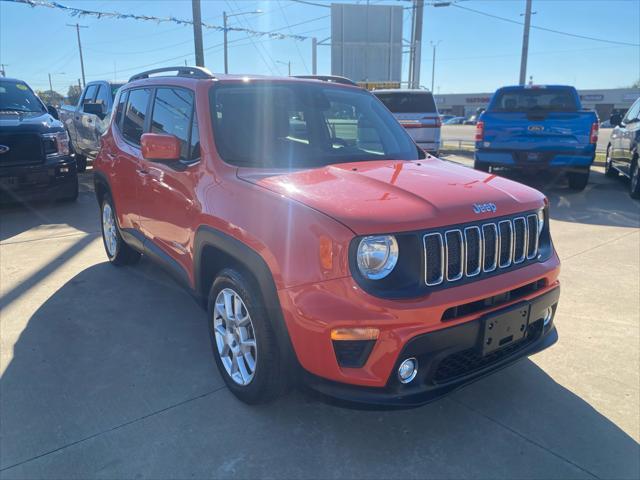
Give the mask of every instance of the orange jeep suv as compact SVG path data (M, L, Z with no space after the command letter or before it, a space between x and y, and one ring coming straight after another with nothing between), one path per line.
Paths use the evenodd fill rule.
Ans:
M132 264L143 254L159 262L193 293L207 309L213 355L225 383L243 402L256 403L274 399L294 382L302 381L324 394L350 402L392 406L417 406L553 344L558 339L553 320L559 296L559 261L550 239L547 201L540 192L512 181L440 160L423 152L378 98L356 86L311 79L216 75L197 67L178 67L136 74L118 91L111 121L95 164L95 189L100 208L105 253L114 265Z

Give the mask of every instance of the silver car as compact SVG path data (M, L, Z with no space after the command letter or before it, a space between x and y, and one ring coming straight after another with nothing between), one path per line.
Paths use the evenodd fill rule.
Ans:
M394 89L384 89L371 92L381 100L407 130L417 144L424 150L437 156L440 148L441 128L441 120L437 110L433 96L431 92L424 90Z

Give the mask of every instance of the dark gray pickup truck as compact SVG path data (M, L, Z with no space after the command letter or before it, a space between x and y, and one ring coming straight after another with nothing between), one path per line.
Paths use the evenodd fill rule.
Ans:
M81 172L85 170L88 162L96 157L100 147L100 137L107 128L115 94L123 84L104 81L95 81L87 84L76 106L67 105L60 108L60 119L64 124L69 134L71 145L75 154L78 171Z

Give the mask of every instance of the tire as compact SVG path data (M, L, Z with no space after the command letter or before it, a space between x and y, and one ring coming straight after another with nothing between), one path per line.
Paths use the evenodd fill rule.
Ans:
M572 190L580 191L584 190L588 183L590 172L589 168L583 171L572 172L568 172L567 174L569 186Z
M604 170L607 177L613 178L617 178L618 176L618 171L614 168L613 168L610 156L610 153L611 145L608 145L607 148L606 153Z
M217 276L209 292L208 305L209 331L214 359L227 386L236 397L247 404L257 404L270 402L284 393L287 386L287 370L269 317L257 284L242 273L234 269L224 269ZM243 317L239 322L238 317Z
M79 184L77 174L74 179L74 182L70 193L59 198L59 201L64 202L75 202L77 199L79 195Z
M475 162L474 160L474 169L488 173L491 171L491 167L489 163L481 162L476 160Z
M629 193L632 198L636 199L640 199L640 163L637 153L632 160L630 176L630 186Z
M109 194L105 194L101 206L101 227L103 243L109 261L114 265L118 266L134 264L140 259L141 254L125 243L122 238L117 223L117 218L112 200Z
M82 173L86 171L87 165L87 158L84 156L80 155L76 153L75 155L77 172Z

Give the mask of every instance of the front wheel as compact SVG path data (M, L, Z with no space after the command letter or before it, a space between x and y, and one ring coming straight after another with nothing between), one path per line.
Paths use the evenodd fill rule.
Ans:
M209 293L208 302L209 327L213 353L218 368L227 386L236 397L248 404L266 403L278 397L285 389L287 381L286 371L271 322L256 284L243 274L233 269L224 269L216 278Z
M580 191L584 190L588 183L590 172L591 170L587 169L583 171L574 172L570 172L567 174L568 176L569 187L573 190Z
M630 190L629 192L631 197L636 199L640 198L640 160L637 155L636 155L632 162L631 168L630 183Z
M112 264L118 266L136 263L140 257L140 253L135 250L124 242L118 229L115 211L111 197L107 193L103 199L101 209L101 222L103 243L109 260Z
M615 178L619 175L618 174L617 170L612 166L611 151L611 145L608 145L607 148L606 153L604 171L605 169L605 175L611 178Z

